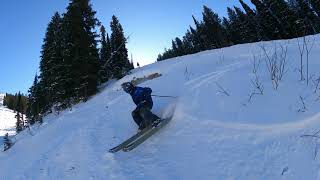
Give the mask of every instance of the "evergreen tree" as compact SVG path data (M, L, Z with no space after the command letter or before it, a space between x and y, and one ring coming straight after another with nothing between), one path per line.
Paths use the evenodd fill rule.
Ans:
M240 30L240 35L242 39L243 42L255 42L259 40L260 38L257 28L257 24L255 18L255 14L249 7L245 7L248 5L244 4L243 5L244 9L248 10L247 11L245 14L240 8L236 7L234 7L236 13L238 18L238 23L240 27L239 32Z
M206 6L203 6L203 14L202 12L203 18L203 34L206 44L207 49L220 48L226 46L227 42L226 43L225 32L221 24L221 20L218 15L219 14L214 13L211 9Z
M104 26L101 26L100 30L101 34L101 41L100 58L100 71L101 81L102 83L107 81L111 76L111 70L108 64L109 59L110 61L111 53L111 44L110 42L109 35L106 36L106 31Z
M134 69L134 62L132 54L131 55L130 66L129 67L130 69Z
M256 15L255 11L250 8L243 0L239 0L240 3L243 8L248 16L253 17L257 16Z
M99 57L96 39L97 35L94 31L95 27L99 25L99 21L94 17L96 12L92 10L91 4L89 4L89 0L71 0L64 16L62 24L63 46L63 60L65 63L64 72L71 72L69 73L65 73L63 78L66 97L66 99L73 99L77 101L82 99L86 100L90 95L94 94L97 90L99 67Z
M18 133L22 131L23 129L23 122L21 118L22 114L21 116L20 112L17 111L15 116L16 120L16 132Z
M174 55L174 57L178 56L178 49L175 41L173 39L171 44L172 44L173 57Z
M240 42L243 43L253 42L254 41L254 37L256 37L256 34L253 34L256 32L253 32L250 26L249 25L249 21L248 16L239 8L234 6L235 12L237 15L237 23L238 27L237 31L239 32L240 36Z
M183 43L181 39L177 37L176 36L175 42L177 49L177 54L178 56L182 56L186 54L185 52L185 48Z
M178 38L172 40L172 47L169 49L165 49L164 53L158 55L158 61L186 54L194 53L208 49L219 48L234 44L253 42L264 40L270 40L290 38L318 33L320 32L320 1L316 0L250 0L255 7L255 9L250 8L243 0L239 0L245 12L237 7L227 9L229 18L224 17L222 22L217 14L216 14L209 8L205 6L202 13L203 17L202 21L196 20L194 16L192 16L195 28L191 27L183 37L182 41Z
M206 50L207 44L209 44L205 38L204 34L203 36L204 29L204 25L196 20L194 16L192 16L194 23L196 27L197 28L192 28L190 25L190 31L192 34L193 38L193 42L196 53L197 52L201 51Z
M18 133L23 130L24 125L23 124L24 122L22 118L23 114L19 112L21 112L21 95L19 91L19 94L16 96L18 97L16 103L16 117L15 115L16 119L16 132Z
M185 51L185 54L190 54L195 52L196 51L194 46L193 43L193 38L194 38L191 32L189 31L191 30L187 30L186 34L183 37L183 43Z
M311 5L312 5L313 10L317 13L318 17L320 17L320 1L318 0L309 0Z
M295 4L300 21L299 20L300 24L299 25L305 29L297 35L301 36L313 34L320 32L320 22L319 18L315 13L310 6L310 4L305 0L296 0Z
M252 3L256 6L257 16L257 20L259 23L259 33L262 37L263 40L270 40L279 39L282 37L284 37L284 33L279 22L275 18L269 8L263 3L259 0L251 0Z
M3 144L4 142L4 151L5 151L11 148L13 143L12 142L9 137L8 133L6 133L4 137Z
M61 25L62 19L57 11L52 18L52 19L48 26L42 47L41 55L40 68L40 83L42 92L41 96L43 97L43 107L40 107L41 111L46 111L52 107L53 103L57 101L58 96L57 94L60 88L58 87L61 71L62 56L61 53L62 49L61 48L61 39L60 41L61 35Z
M14 112L19 111L21 113L25 113L26 109L27 99L24 95L19 92L19 93L14 94L16 95L6 93L6 94L3 101L5 106L7 106L8 109L14 110ZM20 104L18 104L18 101L20 101Z
M265 0L265 4L268 6L271 11L273 15L273 16L282 26L283 31L285 36L281 38L291 38L296 37L295 29L298 29L298 25L297 24L298 18L294 11L290 9L289 4L284 0Z
M37 121L41 122L40 109L41 97L39 92L39 88L38 75L35 75L34 81L32 86L29 88L28 105L26 116L27 116L30 125L34 124Z
M112 20L110 24L111 30L112 31L110 40L111 42L111 52L112 52L109 64L113 71L112 76L113 77L118 79L122 77L130 70L131 66L128 57L128 51L126 47L126 39L124 35L123 29L117 17L113 15Z
M231 23L230 25L229 19L228 19L225 17L223 17L222 24L224 28L226 31L226 38L230 45L233 45L232 36L231 27Z
M7 105L7 103L5 98L3 100L2 105L5 106ZM5 96L4 96L5 97Z
M231 40L232 44L238 44L243 42L242 37L241 39L241 34L240 30L241 26L240 21L238 17L236 12L232 9L228 7L227 9L229 20L228 20L225 18L223 22L224 25L228 33L229 39Z

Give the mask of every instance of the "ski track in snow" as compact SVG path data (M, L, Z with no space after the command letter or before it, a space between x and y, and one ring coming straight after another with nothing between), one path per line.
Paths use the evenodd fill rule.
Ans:
M44 119L44 123L38 128L34 127L31 135L25 130L16 137L16 144L9 151L0 153L0 180L48 180L65 179L69 180L150 179L158 180L169 179L208 179L219 180L224 179L233 180L280 179L285 180L320 179L319 158L315 153L320 146L316 138L300 138L304 134L313 134L320 129L320 108L303 84L291 84L285 81L278 91L274 91L267 74L259 74L265 88L265 95L255 96L252 103L247 103L247 96L252 90L250 83L252 54L260 54L256 44L244 44L218 50L207 51L192 55L172 59L143 67L120 80L108 85L99 93L84 103L79 104L58 114L51 114ZM142 77L156 72L161 73L161 77L143 83L140 85L152 87L154 94L178 96L178 98L154 98L154 112L163 117L172 117L171 122L157 133L131 152L108 153L108 149L118 144L135 133L137 127L131 117L131 112L135 107L130 96L120 90L120 84L135 77ZM308 111L304 113L297 113L295 108L300 106L295 100L300 94L307 97ZM288 59L293 59L297 54L295 40L288 41ZM230 93L229 97L218 92L217 82ZM315 62L309 71L316 70L320 66ZM295 77L295 72L289 71L287 77ZM314 55L310 59L317 59L318 51L314 50ZM320 49L316 43L314 49ZM320 36L315 36L319 42ZM298 92L292 91L293 87ZM276 106L272 106L275 101Z

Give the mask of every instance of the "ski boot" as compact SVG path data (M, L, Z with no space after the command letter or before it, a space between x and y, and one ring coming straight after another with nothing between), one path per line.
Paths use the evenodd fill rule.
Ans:
M154 122L153 120L152 126L155 127L156 127L160 124L161 120L160 117L158 120L157 118Z

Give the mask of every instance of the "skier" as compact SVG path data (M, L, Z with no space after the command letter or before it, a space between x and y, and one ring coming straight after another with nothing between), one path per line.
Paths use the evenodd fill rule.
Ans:
M155 125L155 126L160 122L160 118L151 112L151 110L153 105L152 96L151 98L152 89L148 87L141 87L135 86L130 82L126 82L121 85L123 89L126 93L130 94L134 102L137 106L133 112L132 110L132 116L135 122L139 127L139 131L149 126L150 125Z

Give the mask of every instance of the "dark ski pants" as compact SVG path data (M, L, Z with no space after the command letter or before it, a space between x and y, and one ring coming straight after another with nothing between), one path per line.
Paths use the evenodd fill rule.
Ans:
M160 118L151 112L151 108L146 105L140 108L136 108L133 112L132 110L132 116L135 122L139 127L139 129L142 129L146 127L156 120Z

